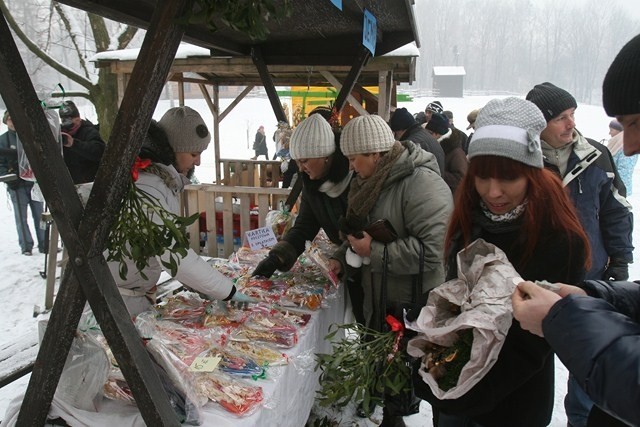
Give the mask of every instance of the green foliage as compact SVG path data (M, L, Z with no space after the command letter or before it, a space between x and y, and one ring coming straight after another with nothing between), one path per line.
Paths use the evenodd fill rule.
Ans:
M253 40L264 40L269 33L267 24L270 19L278 20L291 15L293 0L283 0L281 5L276 6L277 0L194 0L199 9L198 13L193 11L185 17L184 22L194 24L205 23L212 33L219 29L213 19L220 20L231 29L247 34Z
M325 339L332 341L340 329L350 332L350 336L335 342L331 354L316 354L316 370L321 369L319 380L321 386L317 398L321 406L333 405L339 408L345 407L353 399L362 406L367 415L371 415L377 405L383 405L383 394L396 395L410 388L410 370L406 362L406 355L401 351L394 351L397 335L393 332L379 332L365 327L359 324L348 324L344 325L333 325Z
M458 338L452 346L444 348L443 352L436 359L443 361L451 358L451 361L443 363L446 367L446 372L443 377L438 379L438 385L442 391L447 391L456 386L458 382L461 371L470 359L473 340L473 329L469 328L458 332Z
M125 259L132 259L141 276L145 279L149 279L143 272L144 268L148 266L150 258L164 254L166 250L170 248L170 256L169 261L162 261L163 266L170 271L172 277L176 274L180 259L186 255L189 248L189 244L186 234L187 227L195 222L199 217L199 212L189 217L182 217L174 214L161 207L158 200L139 188L131 181L117 220L110 232L107 244L108 254L107 261L119 261L119 275L125 281L128 271ZM152 218L161 219L162 225L155 223Z

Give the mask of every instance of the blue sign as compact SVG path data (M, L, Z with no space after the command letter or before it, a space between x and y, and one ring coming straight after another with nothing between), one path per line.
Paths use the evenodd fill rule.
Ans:
M376 44L377 34L377 22L375 16L366 9L364 11L363 34L363 45L373 54L371 55L375 55Z
M331 0L331 1L333 4L335 6L340 10L342 11L343 10L342 5L342 0Z

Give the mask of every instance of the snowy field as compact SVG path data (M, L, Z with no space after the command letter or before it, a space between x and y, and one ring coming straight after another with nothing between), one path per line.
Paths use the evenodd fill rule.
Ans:
M45 256L35 251L32 257L23 256L20 252L11 203L5 190L0 188L0 242L0 271L5 277L0 283L0 342L5 343L36 332L36 323L33 315L35 306L44 306L44 281L38 273L44 269ZM248 98L239 103L221 124L221 154L223 158L249 158L254 155L251 147L256 130L262 124L265 128L271 157L275 148L271 136L275 130L277 121L266 98ZM608 124L610 120L599 106L580 105L576 112L577 127L584 135L599 141L608 137ZM459 98L440 98L444 108L453 112L455 125L463 131L467 125L466 116L470 110L481 107L494 97L492 96ZM566 419L562 402L566 391L566 369L557 361L556 366L556 402L551 427L566 427ZM0 389L0 421L3 417L10 400L26 388L28 376ZM203 183L212 181L215 174L213 148L203 154L203 165L195 171L198 178ZM431 412L428 404L423 404L421 413L405 419L408 426L431 426ZM433 98L416 98L413 102L399 104L413 113L423 110ZM198 110L209 124L212 120L206 102L199 100L188 100L187 105ZM634 178L635 193L629 199L634 208L640 207L640 172L636 171ZM630 278L640 280L640 261L630 267ZM153 118L159 119L170 105L168 101L160 104ZM95 122L95 112L83 110L83 115ZM634 231L635 247L640 245L640 235ZM222 99L222 110L231 103L231 99ZM0 125L0 134L6 131L5 125Z

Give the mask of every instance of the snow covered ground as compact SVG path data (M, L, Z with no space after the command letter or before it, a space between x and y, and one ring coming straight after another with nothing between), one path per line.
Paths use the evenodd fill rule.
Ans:
M0 282L0 343L6 343L36 332L36 323L33 315L35 306L44 306L45 281L41 277L39 272L44 270L45 256L35 251L33 257L21 256L13 215L13 208L3 187L0 192L0 271L4 278ZM271 136L275 130L277 121L266 98L248 98L239 103L221 124L221 154L223 158L249 158L254 155L251 147L256 130L261 125L265 126L270 155L275 149ZM580 105L576 112L577 127L585 135L597 140L608 138L608 124L610 120L599 106ZM467 126L466 116L470 110L482 107L492 96L460 98L440 98L444 108L453 112L455 125L462 130ZM566 370L558 360L556 367L556 402L551 427L566 427L566 419L562 403L566 389ZM11 399L27 387L28 375L0 390L0 421ZM201 182L211 182L215 176L213 148L204 152L202 165L196 172ZM407 418L407 426L430 426L431 412L428 404L423 404L421 413ZM423 110L433 98L416 98L412 102L399 104L413 113ZM200 100L190 100L186 103L200 112L207 122L211 123L211 116L205 102ZM640 172L636 171L634 178L635 194L628 199L634 207L640 206ZM630 267L630 278L640 280L640 261ZM162 102L153 118L159 119L169 106L170 102ZM640 226L636 225L634 235L635 247L640 246ZM81 113L95 122L95 113L87 109ZM223 110L233 100L225 99L220 102ZM6 127L0 124L0 133L6 132ZM640 259L640 248L636 258Z

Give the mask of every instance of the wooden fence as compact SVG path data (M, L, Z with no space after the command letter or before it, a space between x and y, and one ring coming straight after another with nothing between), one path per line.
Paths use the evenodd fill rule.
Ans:
M245 231L264 226L267 214L270 210L279 209L281 204L289 196L290 189L286 189L266 187L250 187L204 184L186 186L183 195L186 215L191 215L197 212L205 214L206 222L206 255L214 257L228 257L234 250L234 240L242 241ZM190 245L196 252L200 253L200 228L197 222L189 227Z

